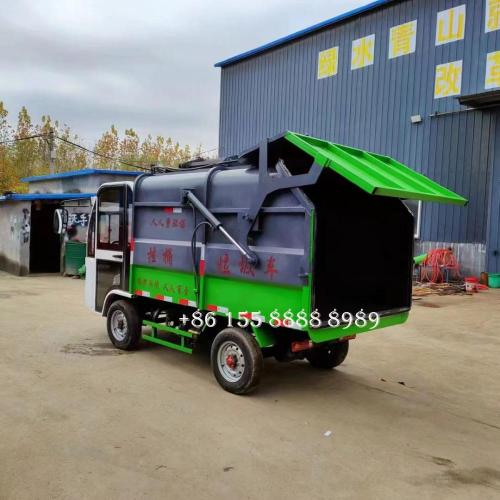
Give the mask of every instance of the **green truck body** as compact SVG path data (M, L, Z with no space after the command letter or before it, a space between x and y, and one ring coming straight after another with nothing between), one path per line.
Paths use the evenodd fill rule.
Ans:
M134 184L102 185L90 224L87 263L87 304L108 317L108 332L116 347L129 348L140 338L189 353L202 334L214 336L212 363L217 379L225 389L238 394L255 388L257 378L248 358L255 358L254 348L282 359L308 358L314 366L331 367L340 363L347 352L347 340L359 334L402 323L407 320L411 302L411 276L413 261L413 217L401 200L406 199L466 205L467 200L391 158L288 131L233 159L186 167L173 171L140 176ZM138 323L140 332L132 343L119 340ZM142 332L142 326L152 329L147 333Z

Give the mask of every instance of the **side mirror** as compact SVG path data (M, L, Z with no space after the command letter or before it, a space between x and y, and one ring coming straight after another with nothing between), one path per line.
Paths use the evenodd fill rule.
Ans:
M68 219L68 211L63 208L59 208L54 211L53 222L53 227L54 233L61 235L65 233L67 229Z

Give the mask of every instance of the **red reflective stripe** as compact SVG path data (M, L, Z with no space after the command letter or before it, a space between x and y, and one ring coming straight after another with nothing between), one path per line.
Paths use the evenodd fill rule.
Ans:
M179 302L182 305L188 305L189 302L188 299L180 299Z
M132 238L130 242L130 250L133 251L135 250L135 239Z
M142 296L143 294L144 293L140 290L136 290L135 293L137 295Z
M174 208L172 207L166 207L162 210L164 210L164 212L169 213L173 213Z
M199 269L199 274L200 276L204 276L205 274L205 262L204 260L200 260Z
M245 313L240 314L240 316L248 319L252 319L252 314L249 312Z
M214 305L211 304L206 306L207 310L213 311L217 311L217 307L218 306Z
M299 351L310 349L312 346L312 342L309 340L306 340L302 341L292 342L291 347L291 351L294 352L301 352Z
M349 335L351 336L347 336L339 338L338 341L341 342L354 339L356 338L356 335Z
M159 294L160 295L156 295L155 298L159 300L163 300L162 301L164 300L164 296Z

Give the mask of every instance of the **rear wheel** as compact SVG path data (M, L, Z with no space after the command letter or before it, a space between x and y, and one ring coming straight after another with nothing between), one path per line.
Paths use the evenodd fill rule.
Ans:
M250 392L256 388L259 382L263 365L263 358L262 353L254 337L243 330L236 328L226 328L219 333L214 339L211 350L211 364L215 377L220 385L227 391L237 394L244 394Z
M123 300L118 300L110 306L107 316L107 329L109 338L115 347L124 350L131 350L137 347L141 337L141 323L139 315L136 308L130 302Z
M347 355L349 347L349 341L344 341L315 347L306 354L306 358L313 367L321 369L331 369L341 364L345 359Z

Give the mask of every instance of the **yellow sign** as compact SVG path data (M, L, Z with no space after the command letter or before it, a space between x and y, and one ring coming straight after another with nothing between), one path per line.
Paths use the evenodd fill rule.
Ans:
M405 55L410 54L415 52L416 44L417 20L415 20L401 25L395 26L390 29L389 44L389 57L390 59Z
M457 95L461 94L462 66L462 60L441 64L436 66L435 82L434 99Z
M333 47L319 52L318 57L318 70L317 78L320 79L336 75L338 71L338 47Z
M351 70L358 69L374 64L374 61L375 35L373 34L356 40L355 39L352 43L351 66Z
M500 29L500 0L486 0L486 5L485 28L485 32L489 32L494 31Z
M485 85L485 89L489 89L496 88L500 87L500 51L496 51L487 54L486 68Z
M436 38L435 44L436 46L463 39L465 31L465 24L466 6L462 5L457 7L451 8L437 13Z

